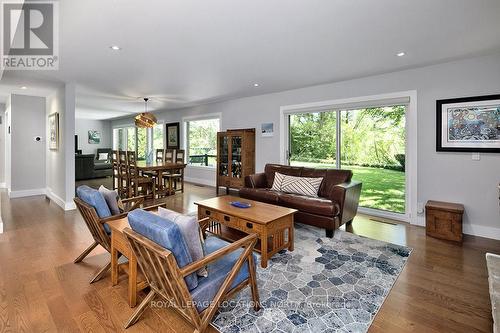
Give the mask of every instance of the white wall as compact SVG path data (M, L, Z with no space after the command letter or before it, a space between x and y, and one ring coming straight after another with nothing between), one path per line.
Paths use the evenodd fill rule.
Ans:
M178 110L161 112L157 115L160 121L181 121L182 117L222 112L222 129L254 127L258 129L263 122L274 122L275 136L267 139L257 135L256 142L256 170L261 171L266 163L280 161L279 135L280 107L287 105L380 94L411 90L416 90L418 97L418 118L417 122L418 134L418 202L425 202L430 199L464 203L466 210L464 221L464 232L471 234L500 239L500 217L497 187L500 181L500 154L481 154L481 161L471 161L471 153L437 153L435 149L436 117L435 102L440 99L500 93L500 53L414 69L357 79L264 95L238 99ZM189 169L186 174L187 178L202 179L208 177L205 170ZM131 119L123 119L113 122L113 127L125 123L131 123ZM210 177L214 182L216 172L211 172Z
M10 164L11 158L11 136L9 130L11 123L11 96L9 95L6 102L5 113L5 119L6 117L5 126L6 139L5 144L5 159L4 163L5 173L5 178L6 188L9 189L11 188L11 162Z
M36 163L36 161L45 161L45 147L44 140L37 142L33 139L37 136L45 139L45 98L41 97L18 95L11 95L11 183L10 190L11 197L39 194L44 193L45 185L45 163Z
M47 97L46 104L46 113L45 117L46 127L46 135L48 135L48 115L59 112L59 146L58 150L49 150L48 143L45 148L47 153L46 164L47 173L46 178L47 195L65 210L74 209L73 200L75 188L74 143L75 123L75 89L74 84L65 84L58 88L53 95Z
M0 188L2 188L6 187L5 172L5 164L6 154L5 150L6 146L6 133L5 128L6 120L5 115L6 105L4 104L0 104L0 117L1 121L0 128Z
M78 135L78 146L80 150L81 148L83 154L95 154L98 148L112 148L112 136L111 121L105 120L77 119L76 118L75 125L75 134ZM88 141L88 130L95 130L101 133L101 142L98 144L90 144Z

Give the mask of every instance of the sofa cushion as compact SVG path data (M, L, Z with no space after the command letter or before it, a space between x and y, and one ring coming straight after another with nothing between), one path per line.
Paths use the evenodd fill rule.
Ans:
M162 207L158 207L158 215L177 224L179 227L184 238L193 261L201 260L204 256L203 246L202 248L203 239L198 221L196 216L192 215L191 216L185 215L179 213ZM196 272L200 276L207 276L208 273L206 267L203 267Z
M331 200L322 198L315 197L311 197L295 194L282 193L279 197L279 204L291 208L297 209L301 211L319 215L329 216L333 216L338 214L338 205L335 205Z
M266 164L265 169L266 179L267 177L268 188L271 188L273 184L274 180L275 173L278 172L285 175L296 176L301 176L302 171L303 167L296 167L283 165L273 164Z
M208 267L209 272L208 277L200 278L198 280L198 287L192 290L191 294L194 303L199 313L208 307L236 262L243 251L243 247L224 256L218 260L210 264ZM209 254L230 244L229 243L214 236L207 238L205 242L205 250L206 254ZM235 288L240 283L249 278L248 262L245 262L231 285L231 289ZM253 253L254 259L254 265L256 262L256 257Z
M97 214L100 218L106 218L112 215L107 203L103 195L98 191L86 185L82 185L77 188L76 193L78 198L79 198L91 206L96 210ZM107 224L104 224L104 230L110 235L111 231Z
M179 227L176 223L163 218L156 214L140 209L136 209L128 214L128 220L130 225L133 230L172 252L178 264L179 268L181 268L193 262L192 258L189 252L188 247ZM186 285L190 291L198 286L198 279L196 273L193 273L185 277Z
M316 197L318 196L318 192L323 179L322 177L318 178L298 177L286 175L276 172L273 185L271 189L275 191L281 191L283 192L309 196Z
M97 170L101 170L112 169L112 164L107 161L103 161L97 160L94 163L94 169Z
M239 191L239 195L243 198L274 204L277 204L280 193L272 190L268 188L241 188Z
M327 169L316 169L304 168L302 172L302 176L307 177L323 177L323 181L320 187L318 194L321 197L329 197L332 191L333 187L339 184L350 181L352 177L352 170Z

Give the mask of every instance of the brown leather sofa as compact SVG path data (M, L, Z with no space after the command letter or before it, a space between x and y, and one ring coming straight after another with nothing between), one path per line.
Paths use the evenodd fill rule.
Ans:
M345 223L350 223L356 215L362 186L361 182L351 180L353 171L348 170L326 169L317 169L302 167L297 167L274 164L267 164L264 172L245 177L245 187L241 189L239 193L241 197L262 202L293 208L299 210L295 215L295 221L301 223L315 226L326 229L326 237L333 237L334 230L338 228ZM275 172L291 176L310 177L323 177L317 197L312 197L275 191L271 190L274 179Z

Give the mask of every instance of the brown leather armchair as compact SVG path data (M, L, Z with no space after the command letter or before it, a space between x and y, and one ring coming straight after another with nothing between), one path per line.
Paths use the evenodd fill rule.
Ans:
M351 180L353 172L349 170L327 169L319 169L271 164L266 164L264 172L245 177L245 187L240 190L240 197L296 209L298 210L294 221L326 229L326 237L333 237L334 230L338 228L345 223L350 223L356 215L362 186L361 182ZM288 175L302 177L322 177L323 181L319 189L318 197L312 197L271 190L274 179L275 172Z

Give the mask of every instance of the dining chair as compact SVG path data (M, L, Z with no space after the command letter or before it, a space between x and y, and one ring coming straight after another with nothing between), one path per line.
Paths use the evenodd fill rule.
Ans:
M128 168L127 171L129 186L129 196L132 197L139 195L139 187L143 193L148 196L156 197L156 188L155 184L156 180L154 177L149 177L141 175L137 166L137 162L136 155L135 151L127 151L127 164Z
M112 170L112 176L113 190L117 190L119 186L120 180L119 165L118 150L113 150L111 154Z
M183 194L184 190L184 167L179 169L175 169L168 173L164 175L165 182L168 182L168 187L170 192L174 191L175 192L180 190ZM185 158L185 150L181 149L176 150L175 157L175 164L184 164ZM177 184L178 180L182 184L180 189L177 188Z
M229 243L215 236L207 237L204 242L205 257L197 261L191 261L186 242L177 225L173 222L150 213L138 209L129 214L129 222L132 229L125 227L124 232L151 289L125 325L125 329L136 323L149 304L156 297L162 298L168 304L180 312L195 328L195 332L205 332L222 302L232 297L245 287L250 286L254 309L258 311L260 307L256 275L256 258L253 252L257 239L257 234L253 233L233 243ZM195 272L202 267L208 267L208 277L198 277ZM201 230L206 230L209 220L205 219L198 222L205 225Z
M118 155L119 177L118 189L118 193L120 197L129 197L129 187L128 170L127 151L118 150Z
M164 162L167 163L173 163L174 159L174 149L165 149Z
M163 162L165 153L165 150L163 149L156 149L156 161L159 162Z

